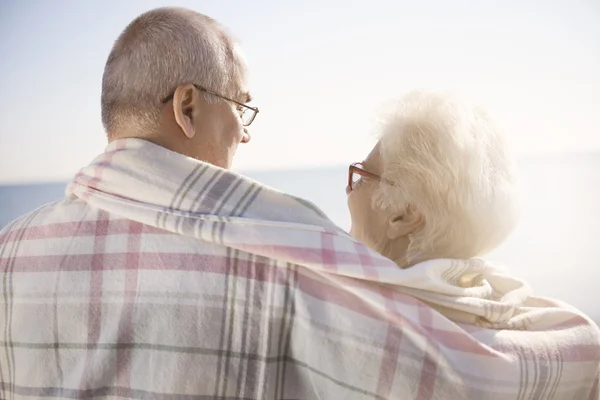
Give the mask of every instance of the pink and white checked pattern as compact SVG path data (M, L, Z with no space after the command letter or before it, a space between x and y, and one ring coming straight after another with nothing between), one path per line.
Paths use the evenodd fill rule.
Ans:
M3 275L0 316L0 399L51 398L264 399L597 399L600 362L600 334L598 328L576 309L556 301L532 296L530 288L499 267L480 260L434 260L403 270L356 241L331 223L314 205L263 186L242 176L186 158L144 141L131 139L112 142L105 152L75 177L64 200L37 210L12 223L0 233L0 267ZM474 274L481 278L465 288L457 281Z

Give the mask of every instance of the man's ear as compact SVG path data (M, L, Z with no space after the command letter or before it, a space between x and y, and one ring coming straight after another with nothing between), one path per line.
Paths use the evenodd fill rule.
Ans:
M190 84L178 86L175 91L173 98L173 110L175 119L184 134L190 139L195 136L194 118L197 118L200 106L200 97L195 87Z
M387 232L387 238L391 240L397 239L397 238L409 235L422 226L425 222L423 214L413 206L409 205L400 212L395 214L388 222Z

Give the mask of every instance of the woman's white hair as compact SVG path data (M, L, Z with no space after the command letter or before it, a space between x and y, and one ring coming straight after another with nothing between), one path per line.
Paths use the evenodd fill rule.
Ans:
M166 7L149 11L139 16L128 25L116 41L108 58L103 75L101 101L102 121L109 137L122 129L151 130L156 127L162 101L166 97L180 84L198 84L225 96L236 98L241 94L239 84L245 79L246 63L236 43L219 23L207 16L187 9ZM216 101L214 97L204 95L207 101Z
M482 255L500 244L514 228L520 215L520 202L515 162L502 134L497 129L484 111L450 95L416 90L391 107L382 120L380 135L380 151L383 168L383 178L391 184L381 183L374 198L375 206L394 212L402 211L410 204L423 214L425 223L423 227L410 236L410 243L407 253L407 261L409 265L432 258L469 258Z

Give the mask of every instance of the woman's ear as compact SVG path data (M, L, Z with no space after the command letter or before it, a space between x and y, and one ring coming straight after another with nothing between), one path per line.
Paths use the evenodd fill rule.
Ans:
M414 207L409 204L404 210L392 216L392 217L388 222L387 233L387 239L394 240L412 233L423 225L425 221L422 213Z
M185 136L191 139L195 136L194 116L197 118L198 111L200 107L200 97L197 92L196 88L193 85L189 84L187 85L182 85L176 88L173 99L173 110L175 119Z

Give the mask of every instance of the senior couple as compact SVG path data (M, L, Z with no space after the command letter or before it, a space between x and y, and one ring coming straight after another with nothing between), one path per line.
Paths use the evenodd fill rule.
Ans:
M598 399L600 340L598 328L583 313L559 301L535 296L529 286L499 266L478 258L501 243L515 226L518 215L515 166L501 136L483 110L441 94L414 92L395 105L382 124L380 139L362 163L351 164L346 191L352 220L350 236L336 226L314 205L228 171L239 143L250 142L248 128L257 116L246 84L247 66L239 47L219 23L208 17L185 9L165 8L145 12L124 29L108 57L102 83L102 118L109 140L107 149L74 177L63 200L41 208L13 222L0 233L0 265L3 270L0 361L0 399L59 398L210 399Z

